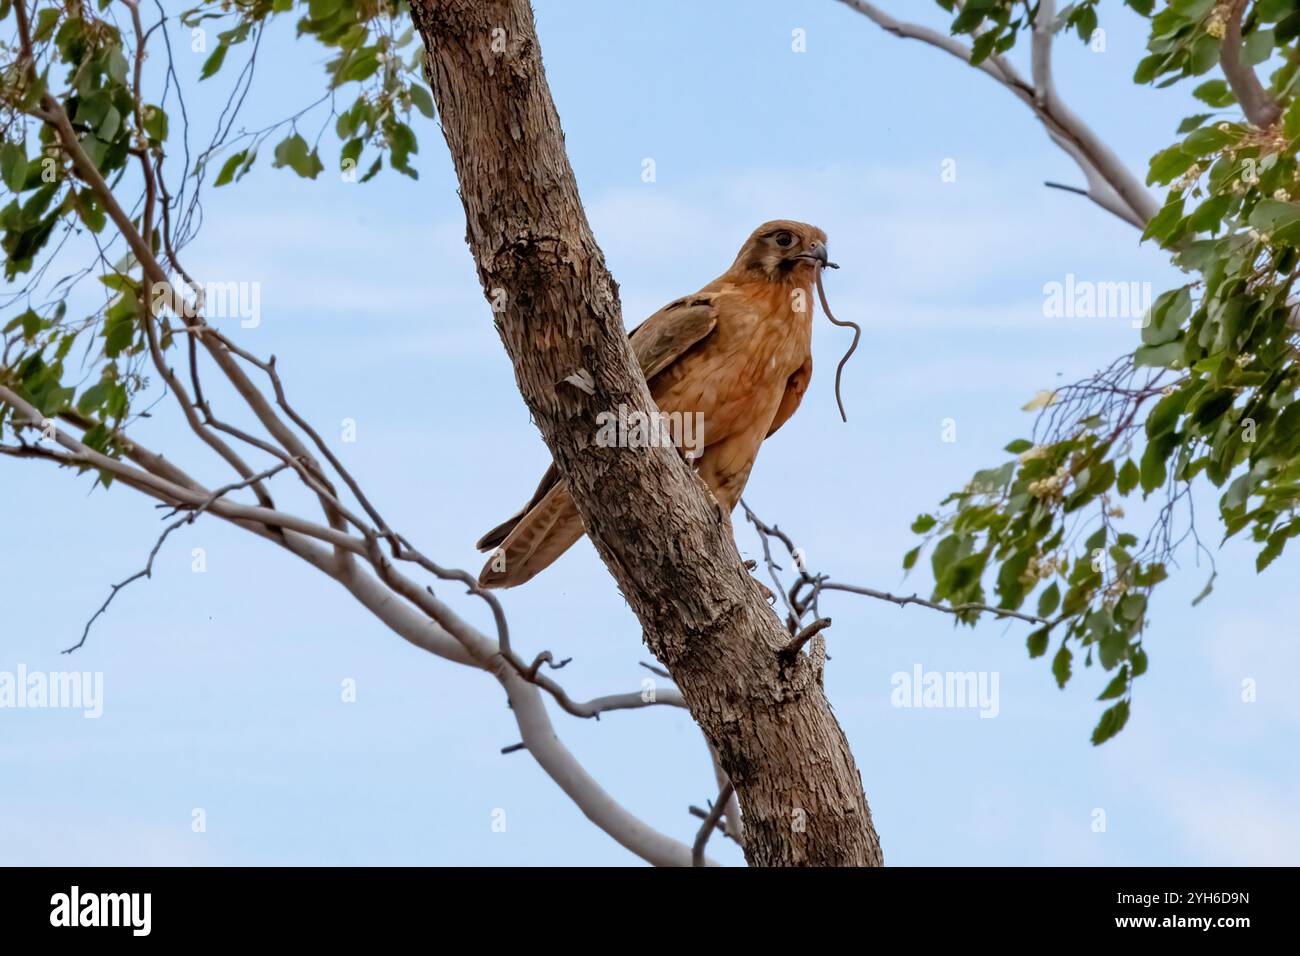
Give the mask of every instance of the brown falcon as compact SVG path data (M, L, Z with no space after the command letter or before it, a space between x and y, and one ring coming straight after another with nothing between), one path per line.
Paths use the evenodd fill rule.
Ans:
M761 225L747 240L729 269L696 293L666 305L631 332L631 344L658 409L667 415L696 416L702 423L702 451L697 460L698 473L728 515L741 496L762 442L779 429L797 409L811 377L812 289L819 269L827 264L827 237L820 228L796 221L774 220ZM531 499L518 513L487 533L476 543L479 550L493 552L478 578L485 588L506 588L522 584L555 561L585 533L582 521L563 479L553 464L546 472Z

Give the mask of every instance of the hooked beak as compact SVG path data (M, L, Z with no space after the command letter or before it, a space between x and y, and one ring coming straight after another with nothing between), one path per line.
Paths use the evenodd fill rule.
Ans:
M811 262L821 267L837 269L839 268L838 264L829 261L826 244L820 241L814 241L807 253L802 254L796 258L802 260Z

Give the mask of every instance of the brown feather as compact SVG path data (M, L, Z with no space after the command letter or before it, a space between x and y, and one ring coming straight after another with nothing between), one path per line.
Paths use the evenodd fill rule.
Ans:
M544 474L533 496L517 513L483 535L474 547L481 552L492 550L501 544L507 536L527 513L540 502L545 495L560 479L557 467L552 463Z
M485 564L479 576L479 585L490 588L508 588L523 584L552 563L585 534L579 514L565 484L561 481L550 488L536 505L519 520Z

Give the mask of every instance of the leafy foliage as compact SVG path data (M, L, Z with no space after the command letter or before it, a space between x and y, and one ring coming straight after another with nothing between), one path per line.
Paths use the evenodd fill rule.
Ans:
M121 454L114 437L131 415L132 399L150 382L145 370L150 349L170 349L178 339L175 312L165 314L131 250L108 253L121 237L108 227L109 211L84 170L62 146L49 120L53 103L65 110L86 161L109 186L152 247L180 272L174 256L193 233L204 184L223 187L246 176L269 144L273 166L312 180L325 171L320 142L331 123L338 138L337 167L344 178L365 182L385 164L414 179L418 142L410 123L412 112L433 116L432 97L418 79L423 57L404 0L204 0L180 15L157 13L155 23L136 21L124 4L38 0L20 7L11 0L0 0L0 14L10 38L0 44L0 177L6 197L0 213L5 279L13 285L0 304L0 384L12 388L49 418L72 413L93 423L85 441L98 451ZM328 49L323 97L269 128L235 132L235 117L254 78L260 37L274 21L293 18L297 32ZM193 51L198 82L214 85L232 77L228 105L210 142L191 161L192 135L181 92L182 51ZM94 239L99 261L51 284L46 274L62 245L74 236ZM68 302L74 287L97 278L104 288L102 305L90 315L73 317ZM0 437L13 410L0 402ZM145 60L165 60L163 71L144 68ZM86 358L74 364L73 349L79 342ZM157 336L149 335L151 315L157 317ZM303 127L320 124L309 139Z
M1180 535L1172 526L1197 479L1223 489L1218 512L1226 538L1246 531L1261 546L1256 566L1262 572L1300 531L1300 404L1297 400L1295 269L1300 256L1299 103L1296 97L1300 3L1289 0L1256 0L1242 18L1243 60L1258 68L1274 67L1266 87L1284 109L1278 124L1260 130L1232 113L1236 99L1224 79L1200 80L1193 93L1211 109L1182 121L1179 141L1152 157L1147 184L1167 187L1166 200L1143 234L1163 246L1189 280L1155 300L1133 353L1090 380L1044 395L1034 436L1007 445L1011 460L983 472L913 526L930 544L936 599L980 603L990 581L1000 608L1018 609L1031 601L1047 622L1027 638L1031 657L1050 656L1052 675L1063 688L1079 657L1111 674L1098 699L1109 703L1092 736L1098 744L1120 732L1130 713L1133 681L1148 669L1143 640L1152 589L1166 578L1175 549L1188 537L1201 547L1194 524ZM1150 19L1149 53L1136 67L1134 82L1162 86L1202 77L1218 66L1229 6L1209 0L1130 1L1126 4ZM955 16L953 33L980 32L975 56L1006 50L1026 26L1023 5L993 0L956 5L939 0ZM1140 534L1122 528L1124 498L1164 500L1154 525ZM1063 8L1055 28L1074 27L1085 40L1096 27L1094 1ZM907 553L905 568L916 564L920 548Z

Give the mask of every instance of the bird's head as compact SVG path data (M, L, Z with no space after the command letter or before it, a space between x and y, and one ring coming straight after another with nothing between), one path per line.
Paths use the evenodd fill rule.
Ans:
M730 272L738 277L759 278L777 282L792 281L804 282L811 280L817 269L824 267L839 268L828 260L827 236L820 228L794 220L772 220L758 227L750 236L742 247Z

